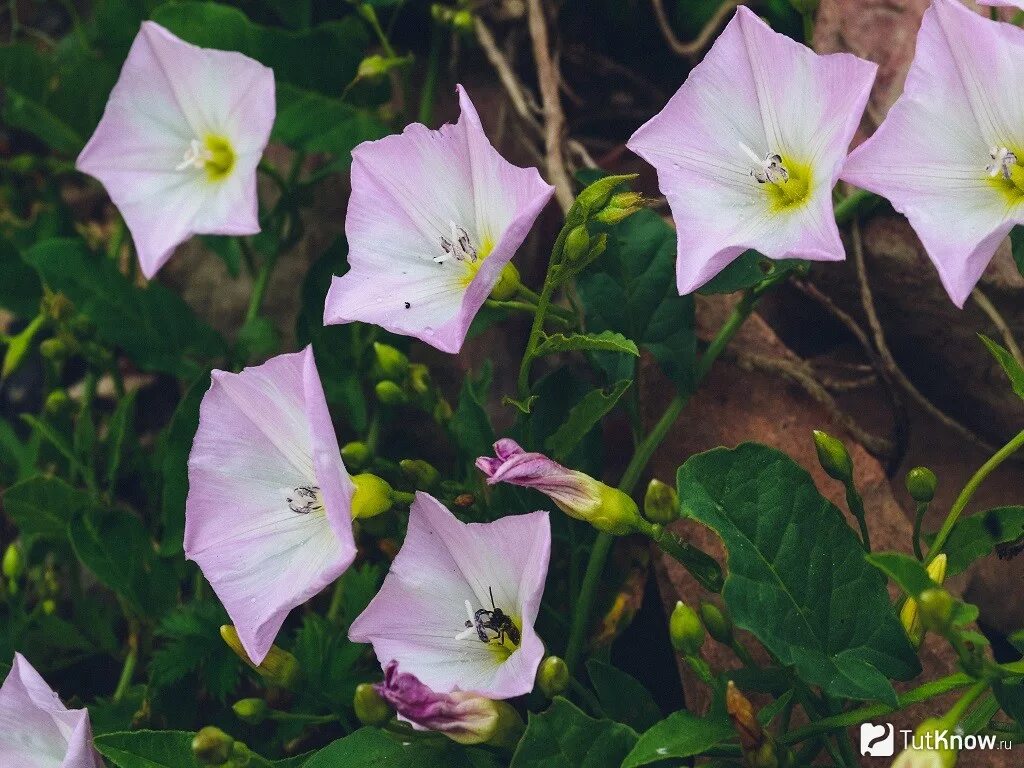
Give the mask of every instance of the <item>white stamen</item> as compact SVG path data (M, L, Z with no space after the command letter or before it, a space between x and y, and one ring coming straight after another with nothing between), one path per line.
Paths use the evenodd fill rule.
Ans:
M749 173L759 183L783 184L789 180L789 172L782 163L782 158L778 153L768 152L762 159L749 147L741 141L739 145L741 149L751 160L756 165Z
M762 159L748 146L743 142L738 142L740 147L746 155L750 158L752 162L759 166L762 162Z
M1000 174L1007 180L1011 180L1011 168L1018 163L1018 159L1014 152L1005 147L993 147L990 148L990 156L993 162L986 167L990 177L994 178Z
M450 225L450 238L442 236L440 242L442 253L432 258L436 263L442 264L454 259L460 261L475 262L477 258L477 252L466 229L452 221Z
M198 169L203 169L208 161L212 160L213 156L211 151L201 144L198 139L192 139L188 149L184 152L182 161L174 170L181 171L191 167Z
M475 615L472 607L472 603L468 599L464 601L468 620L466 629L460 632L455 635L455 640L459 641L464 640L477 635L477 630L475 624Z
M475 615L473 610L471 601L467 599L465 602L465 606L468 620L471 622L475 622Z

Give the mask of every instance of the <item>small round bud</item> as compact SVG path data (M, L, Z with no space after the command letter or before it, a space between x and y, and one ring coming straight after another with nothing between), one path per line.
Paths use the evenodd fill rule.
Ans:
M675 649L686 656L698 656L705 639L705 629L696 611L682 601L678 601L671 615L669 623L669 631L672 644Z
M375 475L368 473L356 474L351 478L355 487L355 491L352 501L352 519L362 519L374 517L389 510L393 504L393 489L386 481Z
M240 720L247 724L255 726L261 724L267 717L270 712L270 708L264 700L259 698L246 698L236 702L232 707L233 711Z
M401 387L393 381L387 380L379 381L375 386L375 393L379 401L383 404L393 406L406 405L409 401L408 397Z
M501 301L509 300L516 296L521 286L520 274L515 265L510 262L505 266L500 274L497 282L491 292L490 297L496 300Z
M665 525L679 518L679 504L678 495L675 488L653 477L648 486L644 498L644 516L652 522Z
M589 233L584 225L578 225L569 232L563 244L563 254L564 260L568 263L580 260L586 256L590 248L591 239Z
M393 713L391 708L372 684L362 683L356 687L353 699L353 706L357 719L363 724L369 726L380 726L389 720Z
M42 611L45 615L51 616L55 614L57 610L57 605L54 599L48 598L43 600L41 605Z
M416 488L430 490L438 484L441 478L438 470L426 461L417 459L404 459L398 462L403 472Z
M542 661L537 674L537 684L544 696L550 699L561 694L568 688L570 677L567 664L562 658L555 656L548 656Z
M392 346L375 341L374 348L376 365L383 378L395 381L403 380L409 369L409 361L407 356L399 350Z
M937 477L931 470L925 467L915 467L906 474L906 487L914 501L921 504L928 504L933 500L937 484Z
M359 441L352 441L344 445L341 449L341 456L347 468L351 470L358 470L364 467L369 461L371 457L371 453L366 443Z
M242 661L260 675L268 685L286 689L291 689L299 679L301 668L297 658L292 654L276 645L272 645L263 661L257 665L251 660L242 645L237 631L233 625L222 625L219 630L223 640Z
M411 390L419 395L426 395L430 390L432 386L432 381L429 370L424 364L411 364L409 367L409 383Z
M473 15L468 9L462 9L457 11L452 15L451 24L453 28L457 31L465 33L472 31L473 27Z
M40 355L44 358L56 362L63 361L67 356L69 351L65 342L61 338L52 337L44 340L40 342L39 349Z
M813 434L819 461L822 467L829 476L845 484L853 481L853 465L849 454L842 442L822 431L815 430Z
M198 731L192 741L192 751L197 761L203 765L216 766L224 765L231 757L234 739L220 729L213 726L207 726Z
M55 416L69 412L74 404L66 391L58 388L53 390L47 395L44 406L45 411L48 415Z
M731 646L733 642L733 628L731 620L726 612L713 603L701 601L699 607L699 613L705 627L712 638L722 644Z
M360 62L357 72L357 76L362 79L374 79L386 76L392 67L388 58L378 54L374 54L366 57Z
M573 207L587 216L607 206L614 193L615 188L624 183L637 178L636 174L629 175L607 176L597 180L579 193Z
M647 204L645 200L639 193L630 191L613 195L606 206L595 214L594 219L606 225L616 225L638 211Z
M917 601L921 624L924 629L940 633L945 632L949 627L953 609L953 599L949 592L942 588L929 588L920 594Z
M24 571L24 561L22 555L20 546L16 543L11 543L7 548L4 553L2 561L2 571L4 576L12 581L19 579Z

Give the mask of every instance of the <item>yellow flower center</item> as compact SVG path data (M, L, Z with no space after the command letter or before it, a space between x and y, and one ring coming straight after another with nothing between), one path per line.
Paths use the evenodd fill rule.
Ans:
M808 164L801 163L783 158L782 163L787 172L787 179L769 180L762 185L769 200L769 208L772 213L776 213L793 209L808 201L811 195L812 169Z
M986 167L990 183L1007 198L1008 202L1013 205L1024 202L1024 166L1019 159L1024 158L1024 153L1007 147L991 147L990 152L991 163Z
M176 170L181 171L191 168L205 171L207 180L211 182L217 182L222 181L230 175L236 162L236 155L230 142L226 137L209 133L201 143L198 139L193 139L184 153L182 162L177 166Z
M476 252L476 259L463 262L465 271L461 278L460 283L464 288L469 286L487 257L493 250L493 241L488 237L483 240Z

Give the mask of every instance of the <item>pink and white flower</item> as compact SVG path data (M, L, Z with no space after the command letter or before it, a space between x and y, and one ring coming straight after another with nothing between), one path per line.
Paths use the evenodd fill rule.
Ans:
M249 235L260 231L257 217L256 169L275 120L274 71L239 53L206 49L184 42L158 24L146 20L135 39L95 132L78 158L76 168L100 180L123 217L133 237L142 270L146 277L153 277L180 244L195 234Z
M420 124L409 125L402 134L360 144L354 151L351 176L352 188L346 219L350 272L333 279L326 301L324 323L332 324L360 321L376 324L398 334L413 336L445 352L458 353L473 319L554 191L534 168L524 169L510 164L489 144L476 110L462 86L457 87L462 113L458 122L433 131Z
M925 14L917 39L917 46L903 92L873 136L851 154L842 175L846 181L887 197L898 211L905 215L921 240L954 304L962 307L1001 242L1015 225L1024 222L1024 104L1012 91L1024 77L1024 29L986 19L953 0L935 0Z
M343 573L356 555L350 512L355 488L343 463L310 346L301 352L282 355L237 374L214 370L212 384L201 404L200 421L188 462L189 490L186 505L185 554L198 564L224 605L251 660L257 665L264 659L289 611L311 598Z
M466 691L492 699L505 699L530 692L545 647L534 629L548 568L551 542L548 513L540 512L505 517L490 523L463 523L430 494L418 492L412 505L406 538L378 594L350 627L349 638L355 642L370 642L383 667L395 662L434 692Z
M103 768L103 763L92 745L92 735L87 709L69 710L62 703L57 695L20 653L15 653L13 665L0 690L0 765L24 768Z
M845 253L833 215L832 192L867 101L877 67L850 54L819 55L787 37L771 30L758 16L742 5L701 63L697 66L663 110L635 132L626 146L657 168L660 188L668 199L677 231L677 286L680 294L691 293L709 281L745 250L754 249L773 259L794 258L829 261L843 260Z

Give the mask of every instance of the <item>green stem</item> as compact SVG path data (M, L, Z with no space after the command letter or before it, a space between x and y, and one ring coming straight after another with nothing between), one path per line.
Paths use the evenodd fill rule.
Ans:
M534 316L537 310L537 305L524 301L487 299L485 302L487 306L492 308L523 312ZM552 311L550 317L551 320L567 328L571 327L571 321L561 314Z
M443 30L441 24L437 22L432 22L430 45L426 73L421 93L418 116L418 122L429 126L433 121L433 110L437 89L441 45L443 41Z
M599 533L592 548L578 598L574 606L573 619L565 655L567 665L571 673L575 670L582 654L586 632L597 587L614 538L611 534Z
M276 254L265 257L255 280L246 315L245 322L248 323L254 320L259 316L260 310L269 282L272 272L276 263Z
M974 702L984 693L990 688L990 682L986 680L982 680L977 682L966 691L950 709L942 719L945 722L952 728L962 721L967 711Z
M921 533L924 516L928 508L928 503L918 503L917 505L913 529L913 549L916 557L919 561L924 559L921 543Z
M570 676L569 681L569 687L580 699L583 704L590 710L593 715L599 718L603 718L605 714L599 702L594 694L587 688L574 676Z
M344 575L335 581L330 604L326 616L327 621L332 624L338 624L340 619L343 603L345 589L344 588Z
M898 705L894 707L884 704L874 704L824 718L801 728L795 729L779 738L780 744L791 745L842 728L848 728L909 706L975 683L974 679L964 673L957 673L917 687L898 697Z
M869 210L880 202L881 198L866 190L860 189L854 189L851 193L834 205L834 214L837 224L841 225L851 220L861 213Z
M303 722L311 725L331 723L339 719L334 715L312 715L279 711L274 710L269 715L269 719L277 721L284 721Z
M525 400L529 395L529 375L531 366L543 329L544 320L550 304L555 285L550 268L542 290L538 298L527 346L522 359L518 376L517 389L519 400Z
M930 563L941 552L961 514L977 490L985 479L1008 458L1024 445L1024 430L1022 430L978 469L965 486L956 500L929 550L928 556L925 563Z
M138 660L138 637L137 628L133 627L130 632L128 640L129 650L124 662L120 677L113 695L113 700L116 704L121 701L130 686Z

